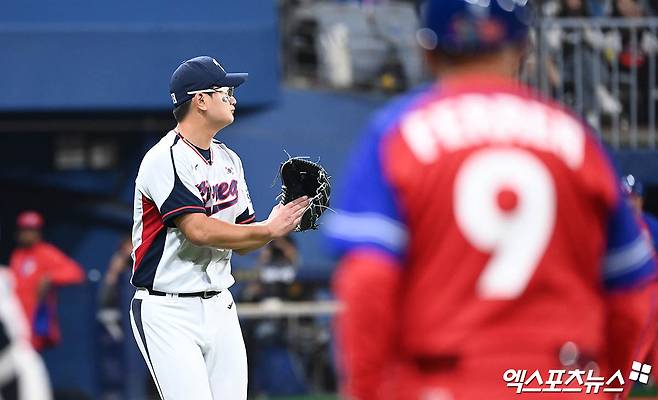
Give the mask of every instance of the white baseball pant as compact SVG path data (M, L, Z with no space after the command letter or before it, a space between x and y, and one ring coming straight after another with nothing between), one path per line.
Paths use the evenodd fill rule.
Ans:
M132 300L130 313L133 332L139 348L144 358L163 400L225 400L243 400L247 398L247 361L245 347L233 298L229 290L224 290L219 294L211 298L189 297L181 298L174 295L160 296L150 295L146 290L138 290Z

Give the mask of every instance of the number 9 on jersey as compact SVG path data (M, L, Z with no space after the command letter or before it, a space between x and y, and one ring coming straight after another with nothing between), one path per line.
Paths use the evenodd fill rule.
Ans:
M455 216L459 229L470 244L477 249L491 255L478 280L476 289L479 296L486 299L514 299L522 294L545 252L553 233L556 215L556 197L554 180L544 163L531 153L521 149L486 149L475 152L464 161L455 179L454 198Z

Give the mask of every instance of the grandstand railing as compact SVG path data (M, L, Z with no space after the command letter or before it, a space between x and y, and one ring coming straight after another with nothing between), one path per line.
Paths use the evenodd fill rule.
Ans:
M275 300L273 301L266 301L258 303L238 303L238 314L240 318L250 319L269 318L289 318L332 316L342 309L340 303L335 301L294 302L288 302Z
M303 379L310 394L328 393L333 391L336 377L333 362L333 334L330 328L333 316L343 308L338 301L304 301L298 302L284 301L275 298L271 298L255 303L237 303L237 310L243 330L248 325L253 333L277 335L275 342L286 343L287 352L294 355L300 365L304 365ZM245 332L245 337L252 337L251 341L247 340L247 351L257 352L258 346L249 348L255 345L256 335L250 335ZM273 341L273 335L265 338L261 337L266 346ZM276 334L278 327L284 329Z
M525 72L525 79L540 88L543 92L572 107L598 130L606 141L614 148L642 148L655 149L657 144L656 118L658 99L656 55L658 51L658 18L619 19L615 18L547 18L538 22L534 30L534 51Z

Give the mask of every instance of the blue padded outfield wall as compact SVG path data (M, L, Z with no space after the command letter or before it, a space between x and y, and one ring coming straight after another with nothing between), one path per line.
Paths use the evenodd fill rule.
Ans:
M255 106L271 103L278 95L278 42L276 5L274 0L243 0L235 2L203 0L191 2L152 0L120 0L108 2L69 0L46 2L39 0L4 1L0 15L0 85L3 93L0 97L0 111L115 110L148 110L169 107L171 102L168 92L169 77L180 62L197 55L212 55L230 71L250 73L250 84L239 91L242 105Z

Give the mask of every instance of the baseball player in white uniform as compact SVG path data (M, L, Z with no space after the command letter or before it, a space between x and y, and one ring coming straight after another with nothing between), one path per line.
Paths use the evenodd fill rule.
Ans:
M52 400L52 395L47 372L43 362L30 343L30 329L18 299L15 294L14 277L8 267L0 266L0 400Z
M166 400L247 399L247 359L234 301L228 289L234 282L231 272L231 255L234 250L243 253L257 249L275 238L284 236L297 226L308 204L308 199L304 197L288 204L275 206L266 221L256 222L240 158L224 144L213 139L216 133L233 122L236 103L234 89L246 80L247 74L227 73L214 58L204 56L191 59L180 65L172 75L170 89L177 126L163 137L144 157L137 176L134 203L134 222L132 235L134 264L131 283L138 289L131 304L131 320L134 335L162 398Z

